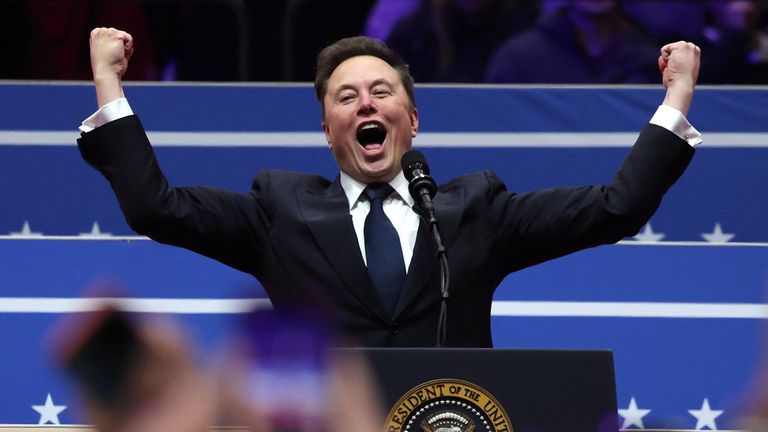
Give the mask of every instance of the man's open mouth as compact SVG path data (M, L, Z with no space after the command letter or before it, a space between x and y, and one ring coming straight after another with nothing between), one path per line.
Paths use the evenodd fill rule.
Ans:
M360 125L357 130L356 137L361 146L367 149L373 149L382 145L386 137L387 133L383 125L377 122L365 122Z

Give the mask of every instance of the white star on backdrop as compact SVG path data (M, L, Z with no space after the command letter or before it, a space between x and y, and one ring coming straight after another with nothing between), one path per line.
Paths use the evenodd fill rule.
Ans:
M46 399L45 405L33 405L32 408L40 414L39 425L43 425L49 423L49 422L56 425L60 424L58 417L59 414L67 408L67 406L61 405L55 405L52 400L51 394L49 392Z
M80 233L79 236L82 237L111 237L112 235L111 233L107 232L102 232L98 223L99 222L94 222L92 226L91 231L87 233Z
M629 404L628 408L624 409L618 409L618 414L624 418L622 429L626 429L630 426L636 426L641 429L645 428L641 419L652 411L649 409L639 409L637 405L634 397L632 397Z
M642 232L633 237L635 240L645 242L659 242L665 237L665 233L655 233L652 228L650 223L647 223Z
M42 232L32 232L28 221L25 221L22 227L20 232L10 232L9 235L19 237L38 237L42 236Z
M720 223L716 223L712 233L702 233L701 235L707 242L712 243L726 243L732 239L736 235L732 233L723 233Z
M723 410L712 410L707 398L704 398L701 409L697 410L688 410L689 413L696 418L697 422L696 423L695 430L702 430L705 426L712 430L717 430L715 419L723 413Z

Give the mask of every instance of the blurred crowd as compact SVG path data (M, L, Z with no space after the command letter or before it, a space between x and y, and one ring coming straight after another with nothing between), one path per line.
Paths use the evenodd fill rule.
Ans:
M115 298L93 312L64 316L52 330L55 336L54 354L74 385L81 410L75 414L77 421L92 425L99 432L206 432L213 428L259 432L320 432L350 430L361 432L378 432L384 423L384 408L373 372L364 356L359 351L331 349L340 343L322 318L306 310L277 314L269 309L245 314L211 359L206 360L181 323L170 316L145 316L124 312L116 306L120 299Z
M125 79L161 81L313 81L315 58L321 48L342 37L365 34L382 40L404 56L417 82L500 83L564 83L585 84L658 83L656 60L661 45L683 39L696 43L703 50L700 84L768 84L768 0L282 0L0 0L0 79L90 80L87 37L91 28L100 26L122 28L133 35L138 49Z

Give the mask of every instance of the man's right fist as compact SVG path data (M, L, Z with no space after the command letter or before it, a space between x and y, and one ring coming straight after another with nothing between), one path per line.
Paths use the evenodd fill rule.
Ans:
M112 28L102 28L92 29L90 36L90 47L91 63L94 79L116 77L120 79L124 76L127 70L129 60L133 52L133 38L129 33Z

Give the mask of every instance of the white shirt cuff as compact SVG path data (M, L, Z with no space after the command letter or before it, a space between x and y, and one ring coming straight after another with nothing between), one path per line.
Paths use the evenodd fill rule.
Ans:
M673 107L666 105L660 105L650 121L651 123L664 128L668 130L687 142L690 146L694 147L703 142L701 133L691 125L683 114Z
M120 98L106 104L89 117L85 119L79 127L79 131L86 133L91 131L109 122L132 115L134 114L126 98Z

